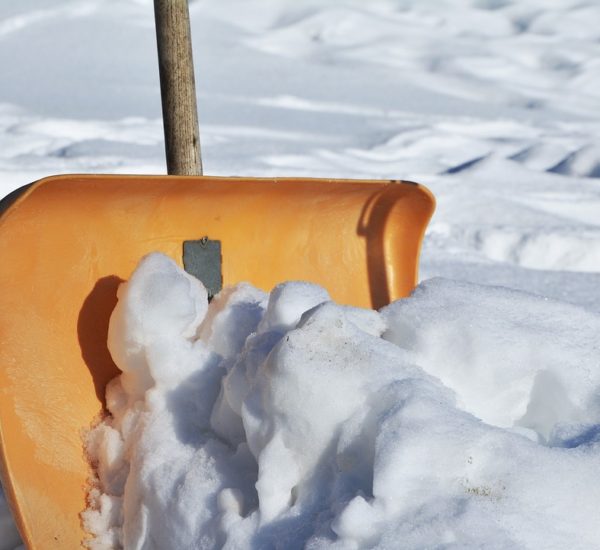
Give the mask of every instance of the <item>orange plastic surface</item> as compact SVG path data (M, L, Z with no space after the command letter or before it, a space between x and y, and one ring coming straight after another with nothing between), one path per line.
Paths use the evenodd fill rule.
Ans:
M84 537L79 515L85 507L86 483L90 470L83 453L82 434L102 410L106 382L118 373L106 347L107 330L119 282L128 278L143 254L162 250L181 265L183 241L207 237L222 241L224 285L247 281L266 290L285 280L310 280L325 286L337 302L377 308L410 293L417 281L417 263L422 237L435 205L432 195L424 188L412 183L364 181L101 175L51 177L33 184L0 218L0 435L2 447L2 479L27 547L42 550L79 548Z

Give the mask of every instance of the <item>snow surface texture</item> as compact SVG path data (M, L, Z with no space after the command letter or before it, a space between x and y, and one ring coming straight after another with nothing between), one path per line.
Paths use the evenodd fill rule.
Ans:
M190 3L205 172L216 175L312 176L411 179L429 185L438 199L438 208L423 249L422 278L439 276L514 287L600 311L600 14L598 0L300 0L195 0ZM62 172L165 173L152 0L22 0L0 4L0 191L5 192L44 176Z
M600 484L595 482L600 466L600 343L600 316L582 309L501 288L435 279L421 285L412 297L394 303L378 312L333 304L322 287L293 281L278 286L268 295L246 284L224 290L208 307L205 288L164 256L157 253L144 258L128 283L121 286L109 330L109 349L123 374L108 385L107 404L112 415L90 433L88 449L100 475L83 522L98 537L89 544L92 549L294 548L599 548L600 522L596 521Z
M302 0L294 3L275 0L190 0L205 173L219 175L291 175L414 179L433 189L439 206L428 232L422 254L422 279L439 276L477 283L510 286L600 312L600 4L595 0L368 0ZM0 4L0 195L41 177L57 173L165 173L152 0L22 0ZM14 548L14 529L0 494L0 550ZM467 349L449 355L460 368L467 368L471 356ZM429 353L445 354L443 347Z

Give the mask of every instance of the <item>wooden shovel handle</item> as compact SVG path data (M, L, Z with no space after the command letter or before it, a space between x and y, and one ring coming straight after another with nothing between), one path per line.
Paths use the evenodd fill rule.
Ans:
M193 61L188 4L188 0L154 0L162 106L168 175L201 175L202 171Z

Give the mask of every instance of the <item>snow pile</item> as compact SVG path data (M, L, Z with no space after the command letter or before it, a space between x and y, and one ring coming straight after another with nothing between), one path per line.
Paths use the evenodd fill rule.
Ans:
M123 374L108 385L107 402L112 415L90 433L88 449L100 475L83 522L96 537L88 543L91 548L386 548L460 547L587 548L600 546L600 525L595 519L600 487L595 481L600 467L600 377L598 340L600 317L584 310L507 290L436 279L421 285L412 298L399 301L378 312L333 304L324 290L308 283L283 283L268 295L246 284L226 289L207 306L205 288L166 257L156 254L144 258L128 283L121 287L109 334L109 348Z

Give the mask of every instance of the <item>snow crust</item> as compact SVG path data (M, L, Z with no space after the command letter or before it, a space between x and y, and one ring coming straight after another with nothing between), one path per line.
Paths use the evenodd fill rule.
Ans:
M600 496L600 484L594 482L600 465L600 343L600 316L582 309L507 289L436 279L421 284L410 298L397 301L378 312L334 304L324 289L308 283L286 282L267 294L246 284L226 289L207 307L205 288L168 258L156 253L143 259L129 281L121 286L109 333L109 349L123 374L108 385L106 402L112 415L89 434L88 449L100 477L84 516L85 526L96 535L89 548L382 548L591 548L600 545L600 523L594 521Z

